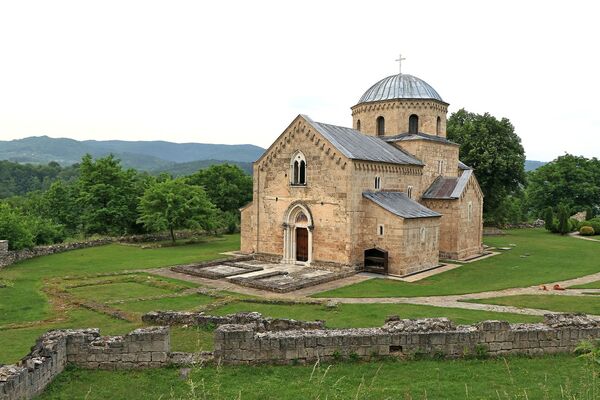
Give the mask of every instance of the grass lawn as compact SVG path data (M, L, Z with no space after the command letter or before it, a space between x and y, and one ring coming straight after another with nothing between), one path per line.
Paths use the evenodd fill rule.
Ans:
M520 295L516 296L510 296L500 297L478 300L472 300L468 302L512 306L524 308L533 308L542 309L559 312L579 312L589 314L600 315L600 298L596 296L572 296L550 295Z
M97 371L70 369L59 376L39 398L43 400L58 399L194 399L254 399L258 400L279 399L471 399L593 399L592 390L599 391L598 380L592 380L592 366L573 356L565 355L530 359L515 357L505 359L438 361L385 361L370 363L341 363L328 366L270 366L206 367L192 370L189 382L179 378L179 370L174 368L137 371ZM191 390L190 381L195 383L195 390Z
M600 272L600 264L597 259L600 252L600 243L591 242L549 233L541 229L508 230L509 235L485 238L486 243L491 246L505 247L515 243L516 246L500 255L467 264L455 269L412 283L383 279L373 279L352 285L317 294L315 297L409 297L471 293L517 287L522 287L578 277L594 273Z
M112 283L94 285L92 291L90 286L79 287L74 289L70 289L70 292L79 298L101 302L117 299L133 299L141 297L145 297L165 295L174 293L172 291L165 289L148 286L140 283L130 282L120 282Z
M0 288L0 327L6 324L41 320L50 317L51 311L46 297L41 291L43 279L73 275L113 272L134 269L146 269L177 264L189 263L224 257L218 253L239 248L239 235L225 235L225 236L194 245L147 249L143 249L137 246L130 246L115 244L73 251L27 260L8 267L0 271L0 278L11 283L10 287Z
M392 315L398 315L403 318L448 317L457 324L469 324L490 319L498 319L513 322L541 322L541 317L513 314L451 308L404 304L341 304L335 309L331 310L321 305L307 304L288 305L284 304L271 304L244 302L234 302L211 311L212 314L221 315L244 311L255 311L274 318L290 318L300 320L324 320L329 328L352 327L375 327L383 325L386 317Z
M164 310L172 310L176 311L191 310L214 301L216 299L205 295L197 294L185 295L185 296L165 298L153 300L131 301L112 305L118 309L143 314L151 311Z
M568 288L581 289L600 289L600 281L596 281L585 284L571 286Z

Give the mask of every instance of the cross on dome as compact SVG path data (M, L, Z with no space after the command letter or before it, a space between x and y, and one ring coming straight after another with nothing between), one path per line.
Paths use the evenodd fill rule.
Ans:
M395 61L399 63L399 75L403 74L402 73L401 71L402 65L402 61L407 59L401 56L403 55L399 54L399 58L395 60Z

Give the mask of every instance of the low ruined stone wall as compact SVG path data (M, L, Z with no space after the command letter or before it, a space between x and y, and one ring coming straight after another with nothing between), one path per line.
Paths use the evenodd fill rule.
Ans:
M68 362L84 368L105 369L128 369L166 366L171 363L169 327L150 327L138 329L124 336L101 337L98 329L66 330L51 331L41 336L29 354L16 364L0 366L0 400L30 399L42 392L47 385L59 374L63 371ZM174 353L177 362L184 358L180 353Z
M1 257L7 253L8 253L8 241L6 240L0 240L0 257Z
M485 321L478 324L454 326L447 318L389 321L381 328L296 330L258 332L253 324L233 324L220 326L215 333L215 359L228 364L267 363L283 364L294 363L310 363L318 360L325 361L347 357L368 360L375 357L390 356L408 357L419 354L440 357L455 358L484 353L493 356L516 354L538 355L565 352L570 352L583 340L600 338L600 323L580 315L547 316L545 323L531 324L511 324L499 321Z
M208 315L202 312L153 311L142 316L142 321L149 324L173 326L176 325L201 326L217 326L234 324L251 325L256 332L293 330L302 329L306 330L319 329L325 329L324 321L301 321L290 319L278 319L263 317L262 314L255 312L243 312L221 316Z
M110 239L97 239L99 240L94 240L78 242L57 244L45 246L38 246L31 249L25 249L17 251L8 251L3 254L0 250L0 269L7 266L23 260L30 259L35 257L44 256L67 251L91 247L105 245L113 241Z

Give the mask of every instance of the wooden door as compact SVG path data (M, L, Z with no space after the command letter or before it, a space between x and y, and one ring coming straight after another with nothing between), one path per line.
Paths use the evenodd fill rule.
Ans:
M308 228L296 228L296 261L308 261Z

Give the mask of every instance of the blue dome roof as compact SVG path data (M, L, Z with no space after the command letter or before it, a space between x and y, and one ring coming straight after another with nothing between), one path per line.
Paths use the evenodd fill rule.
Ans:
M385 78L376 83L363 94L358 103L370 102L383 100L400 99L431 99L443 101L440 95L426 82L414 76L407 74L396 74Z

